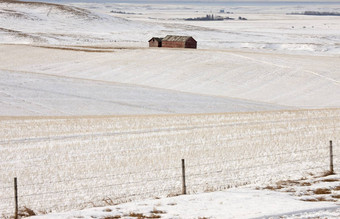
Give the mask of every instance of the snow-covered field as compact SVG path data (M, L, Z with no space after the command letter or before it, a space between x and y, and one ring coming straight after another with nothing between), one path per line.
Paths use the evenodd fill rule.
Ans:
M39 213L56 212L135 201L124 205L45 216L51 218L66 218L120 216L129 217L130 211L147 215L154 209L164 210L163 218L196 218L200 217L227 218L274 217L335 217L340 216L337 193L325 202L302 202L292 195L279 193L288 191L253 190L257 186L272 185L281 180L295 179L323 173L329 169L329 141L333 139L335 171L339 171L340 141L340 16L321 17L285 14L309 10L338 12L340 7L339 3L295 5L238 5L150 4L119 3L63 0L65 4L26 2L0 0L0 218L13 213L13 178L18 176L19 190L19 205L28 207ZM147 41L154 36L162 37L168 34L191 35L198 41L198 50L149 48ZM234 17L236 20L214 21L183 21L184 18L205 16L207 14ZM181 158L186 162L187 189L190 196L171 197L181 193ZM314 189L293 189L304 195ZM247 188L225 190L231 187L241 186L250 184ZM145 198L163 198L167 198L141 202ZM233 14L221 14L221 8ZM240 15L249 20L237 20ZM336 189L338 185L331 184L329 188Z
M112 204L143 198L172 196L181 193L181 158L186 159L187 191L191 194L225 189L231 187L254 183L263 185L284 179L299 178L309 174L323 173L329 169L329 140L333 140L336 165L339 161L340 112L337 108L328 110L288 111L199 115L184 115L100 117L24 118L2 118L0 122L1 152L0 156L1 164L1 211L5 213L11 212L13 189L13 177L18 176L20 205L42 212L51 210L56 211ZM334 170L339 171L337 164Z

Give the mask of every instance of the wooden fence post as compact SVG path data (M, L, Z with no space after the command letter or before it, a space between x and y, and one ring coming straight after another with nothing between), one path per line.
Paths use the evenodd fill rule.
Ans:
M18 194L17 183L17 179L15 176L14 181L14 188L15 204L15 219L18 219Z
M182 190L182 194L186 194L186 189L185 174L185 161L186 160L182 159L182 187L183 185Z
M333 161L333 150L332 141L330 141L330 174L334 174Z

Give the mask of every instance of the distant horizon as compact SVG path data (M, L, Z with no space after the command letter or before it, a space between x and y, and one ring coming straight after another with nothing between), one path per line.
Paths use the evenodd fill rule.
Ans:
M25 1L33 1L61 3L78 3L76 2L83 3L124 3L147 4L181 4L179 5L193 4L204 5L202 4L211 5L236 5L245 6L250 5L248 6L259 5L293 5L297 4L297 5L301 4L306 5L325 5L340 4L340 0L331 0L327 1L317 0L270 0L266 1L262 0L216 0L209 1L207 0L183 0L185 1L179 0L22 0Z

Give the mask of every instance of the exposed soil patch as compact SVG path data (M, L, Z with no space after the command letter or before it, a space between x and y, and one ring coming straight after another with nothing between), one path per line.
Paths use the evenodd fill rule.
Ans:
M323 201L336 202L340 200L340 183L338 175L323 175L321 176L310 176L310 178L303 178L299 180L291 180L281 181L277 182L275 186L269 185L263 188L264 189L282 192L287 192L299 197L300 200L305 201L314 202Z

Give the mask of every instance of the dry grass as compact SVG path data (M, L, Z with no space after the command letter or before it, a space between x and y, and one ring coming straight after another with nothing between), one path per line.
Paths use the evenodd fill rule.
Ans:
M320 176L324 177L332 175L336 174L335 173L330 171L327 171L325 172Z
M118 219L122 217L119 215L115 215L117 216L107 216L101 219Z
M316 201L326 201L328 200L324 197L323 196L315 198L318 200Z
M18 216L19 215L21 217L26 217L35 216L36 214L33 210L25 206L21 208L19 208Z
M321 180L321 182L335 182L340 180L337 179L323 179L325 180Z
M315 202L319 201L315 198L316 199L300 199L303 201L311 202Z
M161 218L161 216L160 215L152 214L150 214L152 215L145 217L149 219L150 217L150 219L155 218Z
M158 215L152 213L151 215L147 216L141 213L137 213L131 212L133 213L130 213L126 216L133 217L134 217L138 219L147 219L162 218L160 217L162 216Z
M170 193L166 196L169 197L174 197L179 196L182 194L178 193Z
M272 186L267 186L265 187L264 188L264 189L271 190L276 190L276 188Z
M110 206L115 205L116 205L118 204L114 202L111 198L107 197L103 199L102 200L105 204Z
M320 201L334 202L338 202L336 201L338 200L331 197L317 197L317 200Z
M331 190L327 188L319 188L315 190L314 189L314 194L331 194Z
M131 212L131 214L130 212L128 216L133 217L137 217L139 219L145 218L145 216L141 213L137 213Z
M300 186L311 186L312 184L308 182L302 182L301 181Z
M332 195L332 198L340 199L340 194L335 194L337 195Z
M312 199L302 199L303 201L314 202L329 201L335 201L333 200L327 199L326 197L322 196L318 197L316 197Z
M157 214L165 214L166 212L167 211L158 210L154 208L150 213Z

